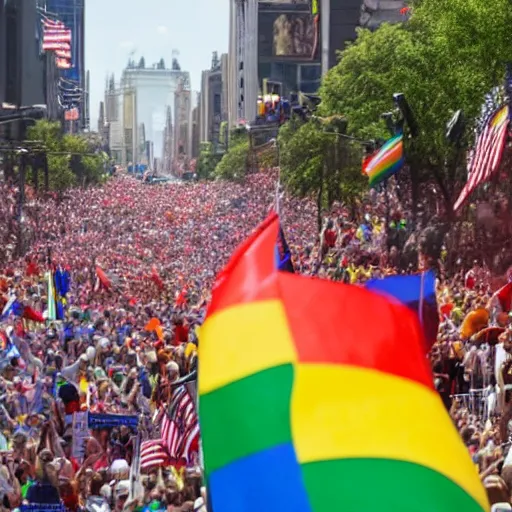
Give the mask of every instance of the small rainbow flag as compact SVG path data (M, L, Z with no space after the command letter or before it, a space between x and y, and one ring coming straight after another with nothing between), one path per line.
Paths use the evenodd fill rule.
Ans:
M404 163L403 150L403 134L399 134L388 140L377 152L364 162L363 170L369 179L369 185L373 187L395 174L401 169Z
M199 348L199 408L206 475L212 507L215 512L365 512L369 511L462 512L483 512L489 509L487 497L470 456L433 386L431 369L424 351L422 331L416 314L399 302L364 289L280 271L275 260L275 247L280 230L278 217L274 214L237 250L215 285L206 320L202 326ZM372 482L372 492L368 492L368 475L379 475Z

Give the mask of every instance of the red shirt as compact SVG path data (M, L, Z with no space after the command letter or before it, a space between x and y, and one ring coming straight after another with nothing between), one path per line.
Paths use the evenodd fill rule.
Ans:
M334 247L337 239L337 235L336 231L328 229L327 229L324 234L324 238L325 244L327 247L332 248Z
M188 340L188 334L189 330L187 326L181 325L177 325L175 328L175 344L177 345L181 343L186 343Z

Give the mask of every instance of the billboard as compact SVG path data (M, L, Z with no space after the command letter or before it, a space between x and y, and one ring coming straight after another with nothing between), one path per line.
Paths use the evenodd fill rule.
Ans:
M319 25L317 19L309 12L273 12L261 10L258 17L258 51L259 59L281 59L297 61L310 61L318 58Z

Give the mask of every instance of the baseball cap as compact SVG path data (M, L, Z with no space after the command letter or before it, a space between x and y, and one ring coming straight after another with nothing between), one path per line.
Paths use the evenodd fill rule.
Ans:
M118 483L115 490L115 494L116 498L121 497L128 496L130 492L130 481L128 480L122 480L118 482Z

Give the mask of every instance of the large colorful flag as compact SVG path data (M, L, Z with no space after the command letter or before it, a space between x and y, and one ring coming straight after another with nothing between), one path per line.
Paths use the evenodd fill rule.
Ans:
M462 206L472 193L479 185L488 181L498 168L506 142L507 132L509 121L509 105L504 105L493 112L487 117L482 130L478 136L476 142L476 146L471 156L468 168L468 179L457 200L453 208L455 212Z
M205 323L202 327L199 348L199 410L206 475L214 512L344 511L437 512L467 511L478 512L488 511L487 497L470 457L433 386L431 370L424 352L421 327L415 314L401 304L361 288L276 271L274 249L279 230L278 217L273 217L239 250L223 272L215 288ZM367 485L371 474L371 493Z
M400 170L404 166L403 145L403 134L398 134L389 140L378 150L370 157L364 161L363 168L364 173L369 177L369 185L373 187L389 178Z
M400 302L412 310L416 313L423 327L424 334L428 350L436 342L439 324L439 316L436 296L435 275L433 271L429 271L420 274L403 276L399 275L395 276L389 276L383 279L378 279L367 281L366 288L372 291L392 297Z

